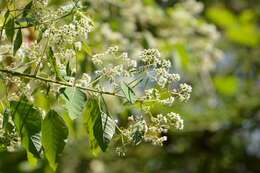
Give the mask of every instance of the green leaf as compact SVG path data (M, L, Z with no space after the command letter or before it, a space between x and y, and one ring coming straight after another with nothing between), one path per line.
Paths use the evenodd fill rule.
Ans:
M206 12L207 17L211 20L218 25L223 28L229 28L234 26L237 25L237 21L238 23L236 16L229 10L225 8L221 7L210 7Z
M120 85L123 92L123 93L127 99L130 103L134 103L136 100L136 96L134 92L130 86L123 82L122 81L121 85Z
M249 24L245 24L243 25L238 27L236 26L232 27L227 30L227 35L229 39L237 43L241 43L240 44L252 47L257 46L260 41L259 33L258 29L255 25ZM242 33L244 34L241 34Z
M33 3L33 1L30 1L24 8L23 13L23 17L25 17L29 12L32 7Z
M7 21L8 16L9 17L10 12L11 11L7 10L4 16Z
M22 39L22 33L21 29L18 29L17 34L16 32L16 37L14 43L13 51L13 55L15 55L18 49L21 47L23 37Z
M40 138L41 122L42 120L40 111L39 111L30 104L25 101L26 100L22 100L18 102L13 100L10 104L11 109L12 113L12 117L15 125L16 130L21 138L22 145L26 150L28 155L32 154L35 157L39 157L39 155L41 148Z
M176 44L175 46L177 54L180 58L181 61L184 68L187 68L189 66L190 62L190 58L189 53L186 48L184 44Z
M144 136L144 131L141 131L137 130L132 134L132 138L135 145L139 145L143 140Z
M215 87L216 87L217 91L224 95L229 96L233 96L237 93L239 86L239 82L237 78L233 76L218 76L213 79Z
M63 98L65 101L65 106L69 113L69 115L71 118L73 120L80 116L81 115L85 105L87 98L84 92L77 88L67 87L61 90Z
M42 40L43 34L46 29L39 29L37 35L37 43L38 43Z
M63 119L53 110L50 110L44 119L42 125L42 143L44 150L45 156L49 163L51 168L55 171L57 167L57 160L59 156L62 152L64 148L65 144L65 140L67 139L68 135L68 129Z
M10 113L9 109L5 109L3 115L3 119L2 126L5 130L7 126L9 121Z
M102 151L106 151L107 148L109 143L111 140L115 132L115 123L113 119L106 114L105 113L101 113L101 115L97 117L96 124L95 122L94 129L94 134L98 143L102 150Z
M85 52L89 55L92 55L93 54L91 49L87 43L83 42L83 43L82 47Z
M56 60L54 56L54 54L52 48L50 47L48 51L48 60L52 66L53 69L55 73L57 78L60 80L64 80L61 75L59 69L57 65Z
M93 98L92 98L88 100L88 101L83 112L83 115L84 123L88 133L89 140L93 153L96 154L98 153L100 147L102 151L106 151L107 147L113 136L115 132L115 123L111 117L110 117L106 114L100 111L99 105L97 100Z
M13 42L14 32L15 34L15 27L14 18L12 17L10 17L7 22L5 26L5 32L7 37L10 42Z
M66 65L66 75L69 76L73 73L72 72L70 66L70 62L68 61Z

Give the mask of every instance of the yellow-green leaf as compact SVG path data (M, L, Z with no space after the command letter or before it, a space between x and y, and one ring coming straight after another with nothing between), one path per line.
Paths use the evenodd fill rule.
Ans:
M111 117L104 113L100 111L99 105L97 100L94 98L90 98L87 102L83 112L84 123L88 133L89 140L91 147L92 150L94 154L97 154L99 150L100 147L103 152L107 149L108 145L112 138L115 132L115 123Z
M46 158L48 161L51 168L55 171L57 168L57 161L64 148L65 144L65 140L67 139L68 135L68 129L63 119L53 110L50 110L44 119L42 125L42 144L44 149L44 153Z

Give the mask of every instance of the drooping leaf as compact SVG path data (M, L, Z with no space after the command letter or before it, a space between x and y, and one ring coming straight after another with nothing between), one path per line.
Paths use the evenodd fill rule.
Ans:
M142 141L144 136L144 132L143 131L139 131L137 130L132 134L132 138L135 145L139 145Z
M33 1L31 1L24 7L23 14L22 16L25 17L29 12L33 4Z
M69 115L71 118L73 120L80 116L81 115L85 105L87 98L84 92L77 88L67 87L61 90L63 99L65 100L65 106L69 113Z
M42 29L38 29L37 38L37 43L38 43L42 40L43 34L46 29L44 28Z
M8 124L10 113L9 109L5 109L3 115L3 119L2 126L5 130Z
M107 147L113 136L115 132L115 123L112 118L105 113L101 112L99 106L98 102L96 99L92 98L88 100L83 112L85 126L87 130L90 144L92 150L94 154L98 154L97 153L100 147L102 151L106 151Z
M60 73L59 69L57 65L56 60L54 56L54 54L52 49L51 46L48 50L48 55L47 53L48 57L48 60L50 63L56 75L57 79L62 80L63 80L63 79Z
M4 108L4 109L3 111L1 107L0 111L3 112L2 128L4 129L5 133L9 133L13 131L15 128L13 124L9 121L11 117L11 110L8 108Z
M93 99L89 99L84 109L83 114L84 124L86 128L88 134L88 138L92 152L95 156L96 155L100 152L100 148L97 140L96 139L94 131L94 124L96 123L97 119L97 117L101 115L101 113L99 110L97 102Z
M4 15L6 21L9 16L10 12L10 11L8 9Z
M5 26L5 32L7 37L10 42L13 42L14 32L15 34L15 27L14 18L12 17L10 17L7 22Z
M44 152L45 156L49 163L51 168L55 171L57 167L57 161L59 156L62 152L64 148L65 144L65 140L67 139L68 135L68 129L63 119L53 110L50 110L44 119L42 125L42 146L43 144Z
M127 99L130 103L134 103L136 100L136 96L134 92L131 87L129 87L126 83L122 82L120 86L123 93Z
M14 43L13 50L13 55L15 55L18 49L21 47L23 37L22 39L22 33L21 29L17 29L19 30L17 31Z
M70 76L72 72L70 66L70 62L68 61L66 65L66 75L69 76Z
M92 51L88 44L85 42L83 42L83 49L88 55L92 55Z
M95 135L96 137L100 147L101 147L102 151L105 151L115 132L115 123L113 119L111 117L104 113L101 113L101 116L97 118L97 123L95 123L94 129ZM103 123L98 123L101 122Z
M31 155L31 154L35 157L39 157L39 155L41 148L40 135L41 127L41 123L42 119L40 111L39 111L30 104L28 103L23 99L24 100L22 100L18 102L13 100L10 104L11 109L12 113L12 116L15 126L17 132L21 138L22 146L26 149L27 153L27 155Z

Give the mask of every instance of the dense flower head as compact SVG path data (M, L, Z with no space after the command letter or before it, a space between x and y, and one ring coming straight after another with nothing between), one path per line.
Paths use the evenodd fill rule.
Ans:
M174 128L178 130L182 130L184 126L183 121L183 119L179 116L181 115L171 112L165 115L159 114L150 118L150 123L147 123L144 119L136 118L133 116L129 118L129 122L130 124L128 128L123 131L123 133L129 143L133 143L137 145L143 141L148 142L150 142L155 145L163 145L163 142L167 141L167 137L166 136L162 136L161 137L162 133L167 133L169 129L170 129Z

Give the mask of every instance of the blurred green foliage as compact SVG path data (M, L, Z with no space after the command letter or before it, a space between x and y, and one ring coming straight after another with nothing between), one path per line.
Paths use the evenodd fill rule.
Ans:
M242 11L237 15L236 15L231 11L230 11L224 7L212 7L207 10L207 15L209 19L210 19L220 27L225 30L225 33L230 40L236 43L239 43L246 46L253 47L254 47L259 44L260 35L257 26L256 19L256 15L254 11L250 9L246 9Z

